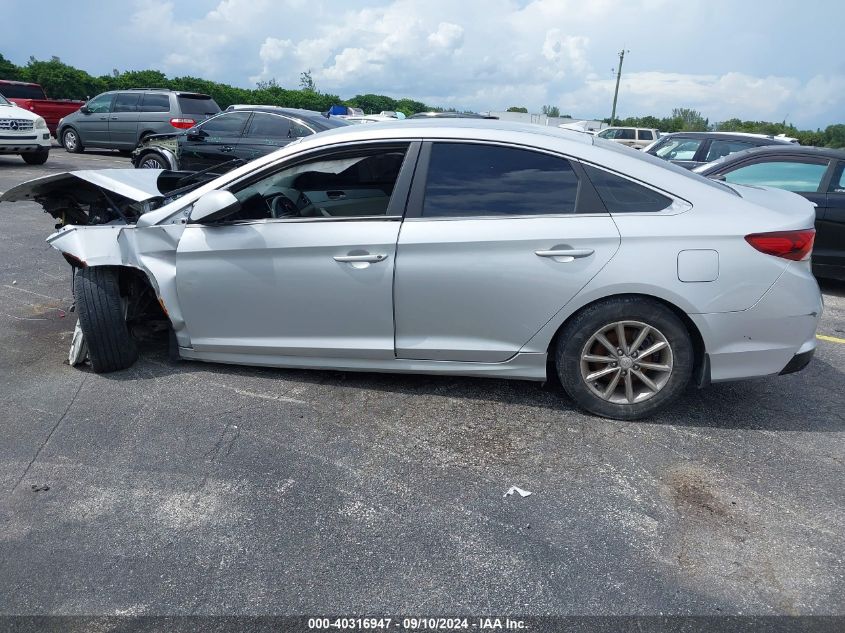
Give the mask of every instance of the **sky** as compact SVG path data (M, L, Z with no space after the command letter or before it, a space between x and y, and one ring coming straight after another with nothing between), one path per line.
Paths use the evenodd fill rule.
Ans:
M42 60L54 56L96 75L122 70L160 69L170 76L191 75L245 87L274 77L281 86L296 89L301 71L310 70L318 89L346 98L367 92L416 99L431 105L489 112L520 105L538 113L543 105L553 105L577 118L609 118L619 51L626 49L617 116L669 115L674 107L696 108L712 122L733 118L790 122L804 130L845 122L845 57L839 50L845 12L841 0L370 0L363 1L303 0L38 0L38 20L0 20L0 54L21 65L32 55ZM30 0L3 0L4 15L25 15L33 8Z

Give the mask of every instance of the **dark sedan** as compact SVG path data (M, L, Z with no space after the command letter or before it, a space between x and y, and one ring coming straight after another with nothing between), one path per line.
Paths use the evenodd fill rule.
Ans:
M791 144L756 148L737 153L694 169L696 173L729 183L770 186L798 193L816 205L816 236L812 260L814 274L818 277L845 280L845 150L799 146Z
M658 141L645 148L646 152L689 169L750 148L769 145L794 145L790 141L776 137L752 134L719 132L680 132L669 134L662 134Z
M246 162L270 153L300 138L330 129L348 125L343 119L325 116L315 111L267 106L231 106L228 110L201 123L184 132L148 136L133 153L132 163L137 168L167 169L188 171L211 170L221 173L230 169L240 162Z

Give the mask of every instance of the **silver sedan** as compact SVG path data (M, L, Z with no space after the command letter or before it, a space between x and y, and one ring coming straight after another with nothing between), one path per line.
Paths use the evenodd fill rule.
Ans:
M173 352L184 359L265 366L486 376L542 381L557 379L578 406L599 415L628 420L649 415L673 400L689 385L787 373L803 368L811 360L822 302L809 262L813 241L813 206L804 199L785 191L716 183L642 153L576 132L473 119L395 122L345 128L315 135L220 176L139 170L76 172L48 176L11 189L0 200L37 200L64 225L47 240L73 265L79 321L72 362L88 359L96 372L117 371L134 363L138 352L131 330L138 322L158 318L170 328Z

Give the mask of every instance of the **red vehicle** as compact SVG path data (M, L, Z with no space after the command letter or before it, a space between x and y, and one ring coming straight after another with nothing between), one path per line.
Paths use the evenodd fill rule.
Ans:
M20 107L31 111L44 118L51 134L55 136L57 125L61 118L79 109L86 102L82 101L49 99L40 84L6 80L0 80L0 94Z

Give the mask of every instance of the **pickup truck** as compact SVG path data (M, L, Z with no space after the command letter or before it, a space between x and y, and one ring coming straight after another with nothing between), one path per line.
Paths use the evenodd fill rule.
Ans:
M40 84L5 80L0 80L0 94L23 109L28 110L44 118L47 124L50 133L55 137L57 124L61 118L76 111L86 102L82 101L49 99Z

